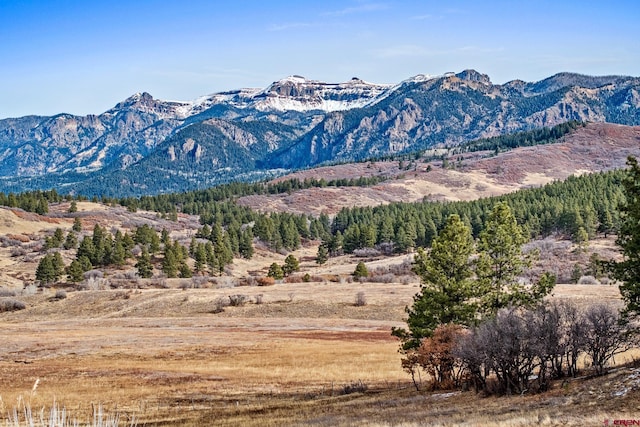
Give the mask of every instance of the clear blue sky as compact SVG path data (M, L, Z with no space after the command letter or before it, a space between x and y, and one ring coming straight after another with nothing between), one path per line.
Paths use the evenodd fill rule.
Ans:
M375 83L395 83L417 74L438 74L472 68L489 75L496 84L515 79L537 81L563 70L593 75L616 74L640 76L640 3L636 0L583 1L544 0L518 1L396 1L392 0L260 1L149 0L73 1L0 0L0 118L32 114L51 115L56 113L99 114L136 92L146 91L161 99L188 100L215 92L243 87L263 87L291 73L329 82L345 81L355 76Z

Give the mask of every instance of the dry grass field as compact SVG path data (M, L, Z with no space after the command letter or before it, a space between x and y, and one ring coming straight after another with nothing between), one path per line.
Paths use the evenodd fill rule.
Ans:
M102 404L105 410L135 417L139 425L502 425L598 425L606 418L630 417L639 411L640 371L625 368L603 378L570 381L543 395L496 398L485 398L473 393L416 393L400 366L396 340L389 335L390 327L402 325L403 309L417 290L416 284L320 283L285 283L267 287L216 287L203 289L119 290L70 292L65 300L51 300L52 290L23 298L29 307L23 311L0 314L3 342L0 363L0 389L4 413L22 397L36 409L58 401L77 417L90 417L93 405ZM553 298L578 299L585 302L620 299L615 285L559 285ZM248 295L250 303L214 314L215 299L233 293ZM357 292L364 291L369 304L358 308L352 303ZM366 386L367 391L345 394L347 385ZM618 363L631 361L632 355L618 357ZM262 304L256 304L256 295L262 295Z

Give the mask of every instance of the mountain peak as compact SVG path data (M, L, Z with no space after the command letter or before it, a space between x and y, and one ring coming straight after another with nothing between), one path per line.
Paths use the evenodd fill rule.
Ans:
M469 81L473 81L482 83L487 84L491 84L489 76L485 74L480 73L472 69L468 69L454 75L462 80Z
M117 104L114 108L115 109L125 108L134 106L139 105L148 105L152 103L155 99L147 92L137 92L123 101Z

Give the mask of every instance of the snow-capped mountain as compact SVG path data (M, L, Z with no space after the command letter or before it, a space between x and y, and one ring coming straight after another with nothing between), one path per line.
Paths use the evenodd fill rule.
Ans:
M148 93L137 93L100 115L77 116L62 114L50 117L31 116L0 120L0 179L0 189L47 188L65 182L86 193L134 194L201 187L232 179L252 179L275 169L294 169L329 161L345 161L427 148L436 144L457 144L471 139L554 125L570 120L604 121L640 125L640 78L613 76L595 77L563 73L532 83L515 80L502 85L493 85L488 76L473 70L439 76L418 75L394 85L371 84L356 78L343 83L326 83L292 75L262 89L246 88L204 96L193 101L166 101L155 99Z

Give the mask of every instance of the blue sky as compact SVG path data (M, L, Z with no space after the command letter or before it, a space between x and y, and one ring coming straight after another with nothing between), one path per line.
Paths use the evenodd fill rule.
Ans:
M336 82L358 77L375 83L395 83L417 74L438 74L472 68L489 75L495 84L517 79L536 81L565 70L593 75L616 74L640 76L640 3L635 0L612 0L605 2L567 1L395 1L391 0L299 1L203 1L199 0L73 1L0 0L0 118L33 114L50 115L62 112L77 114L99 114L136 92L146 91L161 99L188 100L211 93L243 87L263 87L287 75L298 74L311 79Z

